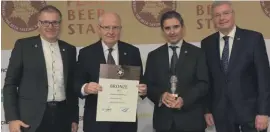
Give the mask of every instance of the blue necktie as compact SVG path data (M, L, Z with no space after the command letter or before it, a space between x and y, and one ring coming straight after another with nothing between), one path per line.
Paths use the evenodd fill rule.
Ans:
M224 48L223 49L222 58L221 62L222 60L223 69L225 74L227 74L228 70L229 60L229 36L224 36L223 38L225 42Z

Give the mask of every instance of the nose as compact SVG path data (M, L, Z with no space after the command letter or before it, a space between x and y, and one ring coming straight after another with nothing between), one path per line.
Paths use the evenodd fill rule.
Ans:
M110 28L108 32L109 34L113 34L114 33L112 28Z
M226 15L222 14L220 16L220 20L224 20L225 16Z
M48 28L53 28L53 26L51 22L48 26Z
M175 32L173 28L171 28L169 32L170 35L173 35Z

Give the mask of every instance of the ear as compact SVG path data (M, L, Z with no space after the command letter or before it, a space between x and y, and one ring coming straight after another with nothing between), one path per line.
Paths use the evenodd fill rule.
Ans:
M232 16L235 20L235 12L236 11L232 10Z
M101 35L101 28L99 24L97 24L96 29L97 32L100 37Z
M161 35L165 40L166 43L167 39L165 31L164 31L162 28L160 33Z
M184 25L183 24L181 32L183 38L184 37L185 37L187 33L186 26Z
M38 25L37 23L38 29L39 31L41 27L41 24L38 19Z

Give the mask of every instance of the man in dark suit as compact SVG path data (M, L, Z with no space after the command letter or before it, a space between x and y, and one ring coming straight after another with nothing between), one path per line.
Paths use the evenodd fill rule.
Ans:
M98 30L101 40L82 49L80 51L77 64L76 79L75 85L76 91L81 98L85 98L84 122L83 129L86 132L137 132L137 122L102 122L96 121L97 100L98 92L102 90L100 85L98 84L99 76L100 64L130 65L131 66L141 66L141 77L142 75L142 64L139 49L131 45L121 41L119 41L121 29L121 22L120 18L117 14L113 13L105 13L99 17ZM138 85L139 90L139 94L143 96L146 94L146 86L147 85L143 84Z
M61 17L61 12L55 7L50 5L43 8L39 11L38 24L40 35L32 37L20 39L16 41L15 46L12 52L6 76L3 90L5 118L9 123L9 130L12 132L72 132L76 132L78 128L79 109L78 106L78 98L75 93L73 87L73 74L76 63L76 48L73 46L63 41L57 39L60 31Z
M168 42L160 47L149 53L147 61L145 75L144 75L148 88L148 97L155 105L153 119L153 125L157 132L204 132L206 125L203 112L204 108L202 99L204 98L208 91L208 72L204 53L200 48L188 43L183 40L184 22L180 14L174 11L169 11L162 15L160 23L162 30ZM170 77L174 75L176 76L178 81L175 94L171 92L172 85L169 84L174 80Z
M269 75L270 75L268 58L267 56L265 44L262 34L254 31L239 28L235 24L235 13L230 2L218 1L220 2L214 2L212 6L212 12L213 22L218 31L202 40L201 45L206 53L210 76L210 90L207 103L208 109L206 112L205 117L208 125L210 126L215 124L217 132L239 132L241 127L241 132L257 132L257 130L262 131L266 129L268 124L268 114L270 110L268 106L270 95Z

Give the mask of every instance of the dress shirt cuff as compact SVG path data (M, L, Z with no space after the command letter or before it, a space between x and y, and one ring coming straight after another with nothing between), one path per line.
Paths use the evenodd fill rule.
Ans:
M87 86L87 83L86 83L82 86L81 90L81 94L84 96L88 95L88 94L84 92L84 88L86 84Z

